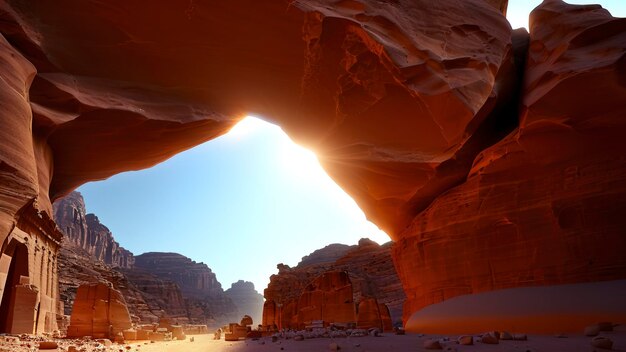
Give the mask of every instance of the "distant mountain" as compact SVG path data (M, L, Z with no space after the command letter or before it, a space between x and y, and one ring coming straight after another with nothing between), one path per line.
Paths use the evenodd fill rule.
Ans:
M355 245L350 246L344 244L334 243L317 250L308 255L304 256L300 262L298 263L297 267L302 267L310 265L326 264L335 262L338 259L344 256L347 252L356 247Z
M60 296L64 306L65 316L70 314L77 288L80 284L103 282L109 283L122 292L134 322L156 322L160 316L165 315L180 323L199 323L217 327L229 322L238 322L244 313L253 316L262 309L263 297L244 281L236 282L226 294L212 270L205 263L198 263L178 253L166 253L150 252L137 256L120 246L109 229L101 223L95 214L87 214L84 200L80 192L73 192L54 203L54 216L58 226L66 235L62 241L59 259Z
M246 281L240 280L232 284L230 288L225 291L225 295L230 298L234 302L236 302L237 310L239 316L248 315L253 319L254 325L262 324L262 312L264 301L263 295L256 291L253 283Z

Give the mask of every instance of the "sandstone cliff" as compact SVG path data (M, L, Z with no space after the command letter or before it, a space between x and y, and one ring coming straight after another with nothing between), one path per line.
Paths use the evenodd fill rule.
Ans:
M380 245L368 239L361 239L358 245L352 246L338 245L334 244L318 250L307 256L294 268L279 264L279 273L271 276L269 285L264 292L265 301L272 301L285 307L292 305L296 306L307 286L321 275L327 272L347 272L351 287L351 301L357 305L368 298L375 298L379 303L388 305L392 320L395 325L402 325L402 307L405 299L405 295L395 270L391 256L391 243ZM339 253L344 253L333 261L321 260L328 257L329 248L332 248L333 257ZM292 319L288 317L285 321Z
M95 214L87 214L83 198L76 191L54 203L54 212L58 225L66 234L63 240L59 256L60 299L64 304L65 314L70 315L78 286L85 284L107 283L120 291L126 300L133 322L156 322L162 316L170 317L180 323L199 323L217 326L233 321L239 321L244 314L256 314L260 323L260 311L263 305L262 296L246 283L235 283L229 295L224 292L214 273L204 263L196 263L188 258L176 253L148 253L137 256L137 266L133 254L119 246L109 229L99 222ZM234 304L241 299L241 305Z
M264 301L263 295L256 291L253 283L246 281L240 280L230 285L232 286L223 293L234 302L237 308L235 316L242 317L246 315L250 316L253 320L253 325L256 326L262 323L262 313Z
M130 282L126 276L119 272L119 268L114 268L101 262L94 262L89 254L81 248L75 246L72 242L64 241L61 247L58 258L59 276L59 289L61 302L63 303L65 315L70 315L75 298L77 289L81 284L88 284L109 283L115 288L120 291L125 299L133 321L138 322L150 322L157 321L162 307L155 307L146 300L143 293L134 285Z
M105 2L31 2L8 0L0 3L0 56L2 120L4 128L0 130L0 236L5 240L26 209L50 218L51 202L84 183L125 171L149 167L181 151L222 134L246 114L256 114L280 125L294 140L314 149L328 174L359 203L365 214L397 241L392 254L407 296L405 317L427 305L458 295L503 288L626 278L623 230L626 226L624 144L624 64L626 20L614 18L598 6L571 6L559 0L546 0L532 13L530 34L512 30L503 16L507 1L463 0L332 1L328 0L241 0L199 3L152 1L148 12L144 3L115 0Z
M115 267L128 268L132 267L134 260L133 254L119 245L114 239L113 235L109 229L100 222L96 215L92 214L87 214L83 196L78 192L73 192L54 203L53 207L54 215L54 219L60 229L64 232L67 241L82 249L94 259L105 263Z
M188 309L188 316L193 321L218 325L241 319L238 315L237 306L229 297L225 295L221 285L215 275L205 263L198 263L178 253L148 252L135 257L135 269L152 275L162 280L174 282L180 289L185 298Z

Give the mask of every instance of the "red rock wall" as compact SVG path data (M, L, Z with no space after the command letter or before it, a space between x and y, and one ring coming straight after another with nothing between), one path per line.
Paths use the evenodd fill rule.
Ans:
M26 4L18 1L7 1L0 31L10 33L11 39L42 71L37 75L30 93L38 130L46 136L54 156L54 170L50 193L56 199L86 181L105 178L121 171L148 167L180 151L223 133L244 114L254 113L279 123L292 137L315 149L332 177L361 204L368 216L392 234L409 222L417 208L421 208L451 182L457 182L463 173L447 178L434 177L438 166L447 160L468 159L457 154L500 99L509 99L511 30L503 16L482 0L449 0L442 2L404 0L396 2L359 1L331 3L327 0L265 1L245 0L196 4L162 1L152 1L148 17L143 4L115 1L106 4L65 2Z
M387 313L396 325L401 324L402 307L405 299L404 293L392 262L391 253L391 243L380 245L368 239L361 239L358 245L351 246L331 244L304 257L294 269L284 265L279 265L279 274L271 276L270 282L264 292L267 302L273 302L281 307L280 311L273 310L278 313L269 313L269 318L263 320L263 326L271 326L278 321L297 327L297 321L292 319L298 314L299 306L298 301L308 285L326 272L347 272L352 288L352 300L358 306L363 299L376 299L378 303L388 306ZM274 309L271 304L266 309Z
M623 134L626 129L626 84L624 78L626 43L626 20L613 18L598 6L572 6L559 1L547 1L532 12L531 18L530 41L519 129L477 157L466 182L440 196L403 232L394 247L394 259L407 296L405 317L425 306L459 295L512 287L623 279L626 274L624 223L626 216L626 144Z
M131 323L130 316L123 297L120 292L111 288L104 284L95 284L93 285L83 285L79 287L74 305L72 310L72 314L67 333L67 337L77 337L90 336L94 338L108 338L113 339L117 334L131 327Z
M0 133L0 240L4 240L16 222L16 213L26 205L51 214L50 203L83 183L125 171L148 167L192 146L226 132L241 117L251 112L281 125L294 139L315 150L328 173L359 203L366 215L398 241L394 259L409 299L407 313L454 295L504 287L624 278L624 259L616 254L624 245L620 230L624 228L624 126L618 117L624 114L624 20L614 19L596 7L571 7L558 0L545 1L531 18L531 40L522 93L518 92L519 44L502 14L506 0L443 0L353 1L305 0L181 2L152 1L148 12L145 3L114 0L104 2L29 2L9 0L0 3L0 32L7 40L2 40L0 101L6 108L0 114L4 128ZM519 116L520 129L501 141L514 128ZM521 114L515 111L522 97Z

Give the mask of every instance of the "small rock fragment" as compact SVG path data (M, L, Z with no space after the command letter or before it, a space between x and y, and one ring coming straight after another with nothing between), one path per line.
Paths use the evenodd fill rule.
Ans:
M527 335L525 334L513 334L513 340L522 341L526 341L527 339Z
M39 349L42 350L46 350L57 349L58 347L58 346L57 342L53 341L43 341L39 343Z
M488 333L487 333L482 336L480 341L483 343L488 344L499 344L499 338L492 332Z
M337 351L341 349L339 345L336 343L330 343L329 346L329 350L332 351Z
M473 337L470 335L462 335L464 336L460 336L457 341L460 345L473 345Z
M443 349L439 341L438 340L428 339L424 341L423 346L425 349L432 350L439 350Z
M503 340L513 340L513 336L512 334L506 331L502 331L501 333L500 331L500 339Z
M591 339L591 346L604 349L611 350L613 345L613 341L607 337L601 336L597 336Z

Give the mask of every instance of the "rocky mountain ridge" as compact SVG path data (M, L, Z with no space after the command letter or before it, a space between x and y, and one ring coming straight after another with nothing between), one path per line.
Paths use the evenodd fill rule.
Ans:
M181 323L196 323L218 326L231 321L238 321L243 314L255 314L251 310L255 311L259 320L263 302L257 299L262 296L247 284L234 283L235 290L227 294L209 267L203 263L198 263L178 253L166 253L150 252L137 256L122 247L115 241L112 232L93 214L87 214L84 200L80 192L72 192L68 196L54 203L54 215L58 226L65 234L59 255L59 268L60 294L66 316L70 314L78 286L85 283L108 283L121 292L127 302L132 319L136 322L155 322L164 315ZM236 306L234 299L240 300L242 304Z

